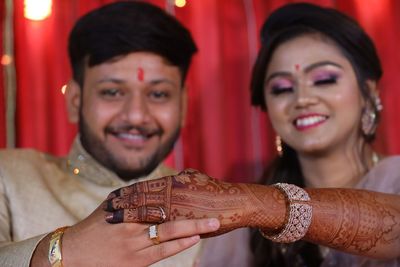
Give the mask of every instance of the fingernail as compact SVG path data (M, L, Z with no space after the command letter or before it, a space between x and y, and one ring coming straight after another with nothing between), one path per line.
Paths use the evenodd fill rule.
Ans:
M211 228L216 230L217 229L219 228L220 224L218 219L214 218L210 218L209 220L208 218L208 224Z
M111 222L113 221L113 214L111 213L107 213L105 216L105 220L110 223Z

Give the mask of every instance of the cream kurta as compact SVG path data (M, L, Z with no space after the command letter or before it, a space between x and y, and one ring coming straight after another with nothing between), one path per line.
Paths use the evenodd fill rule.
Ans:
M39 240L46 234L61 226L72 225L88 216L106 197L113 190L128 185L114 174L101 166L83 150L77 137L68 158L58 158L32 150L20 149L0 151L0 266L4 267L9 266L29 266L31 256ZM198 258L202 241L193 247L177 255L162 261L152 266L192 266ZM136 180L141 181L173 174L173 170L161 165L148 176Z

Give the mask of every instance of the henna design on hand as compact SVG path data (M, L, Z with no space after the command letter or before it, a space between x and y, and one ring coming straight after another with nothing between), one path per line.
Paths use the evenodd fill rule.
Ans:
M218 218L221 224L220 229L211 235L217 235L241 227L262 227L278 224L282 225L284 220L284 214L280 216L273 210L265 212L265 207L271 206L275 209L284 209L284 202L277 199L277 194L267 194L266 188L258 185L236 184L221 181L210 177L195 170L185 170L177 175L164 177L159 179L142 182L112 192L107 201L106 210L114 214L113 218L107 221L112 222L147 222L154 221L154 216L150 219L147 209L154 207L162 207L165 211L167 220L174 220L208 218ZM267 206L265 202L278 202ZM142 211L138 213L140 206ZM282 210L277 213L282 214Z
M106 220L110 223L133 222L137 222L158 223L164 221L162 210L158 207L152 207L140 206L142 207L121 209L113 211L112 218Z
M165 211L166 220L175 220L205 218L218 218L221 226L216 232L210 233L201 237L218 235L240 227L249 227L260 228L265 232L271 234L279 232L285 225L287 209L287 205L284 195L277 189L273 187L253 184L230 183L218 180L194 170L186 170L177 175L164 177L159 179L141 182L112 192L107 199L104 209L113 215L109 222L135 222L154 223L163 221L160 207ZM400 208L398 202L398 196L352 189L307 189L311 199L308 203L313 206L313 214L312 221L305 239L315 243L353 253L372 256L378 255L398 255L385 248L396 246L400 248Z

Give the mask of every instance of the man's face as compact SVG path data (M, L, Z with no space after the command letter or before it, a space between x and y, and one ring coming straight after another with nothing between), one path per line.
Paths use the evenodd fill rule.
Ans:
M178 136L184 117L186 106L186 93L181 84L181 75L178 67L170 65L166 60L156 54L144 52L136 52L90 68L86 67L83 87L81 91L82 95L79 102L79 123L82 146L99 162L125 180L130 180L149 173L164 159L171 150Z

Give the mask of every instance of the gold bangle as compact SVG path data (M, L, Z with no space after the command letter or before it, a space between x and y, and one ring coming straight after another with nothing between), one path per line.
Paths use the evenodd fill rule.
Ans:
M53 232L50 239L49 246L48 259L52 267L63 267L62 260L62 237L65 231L69 226L65 226L57 229Z

